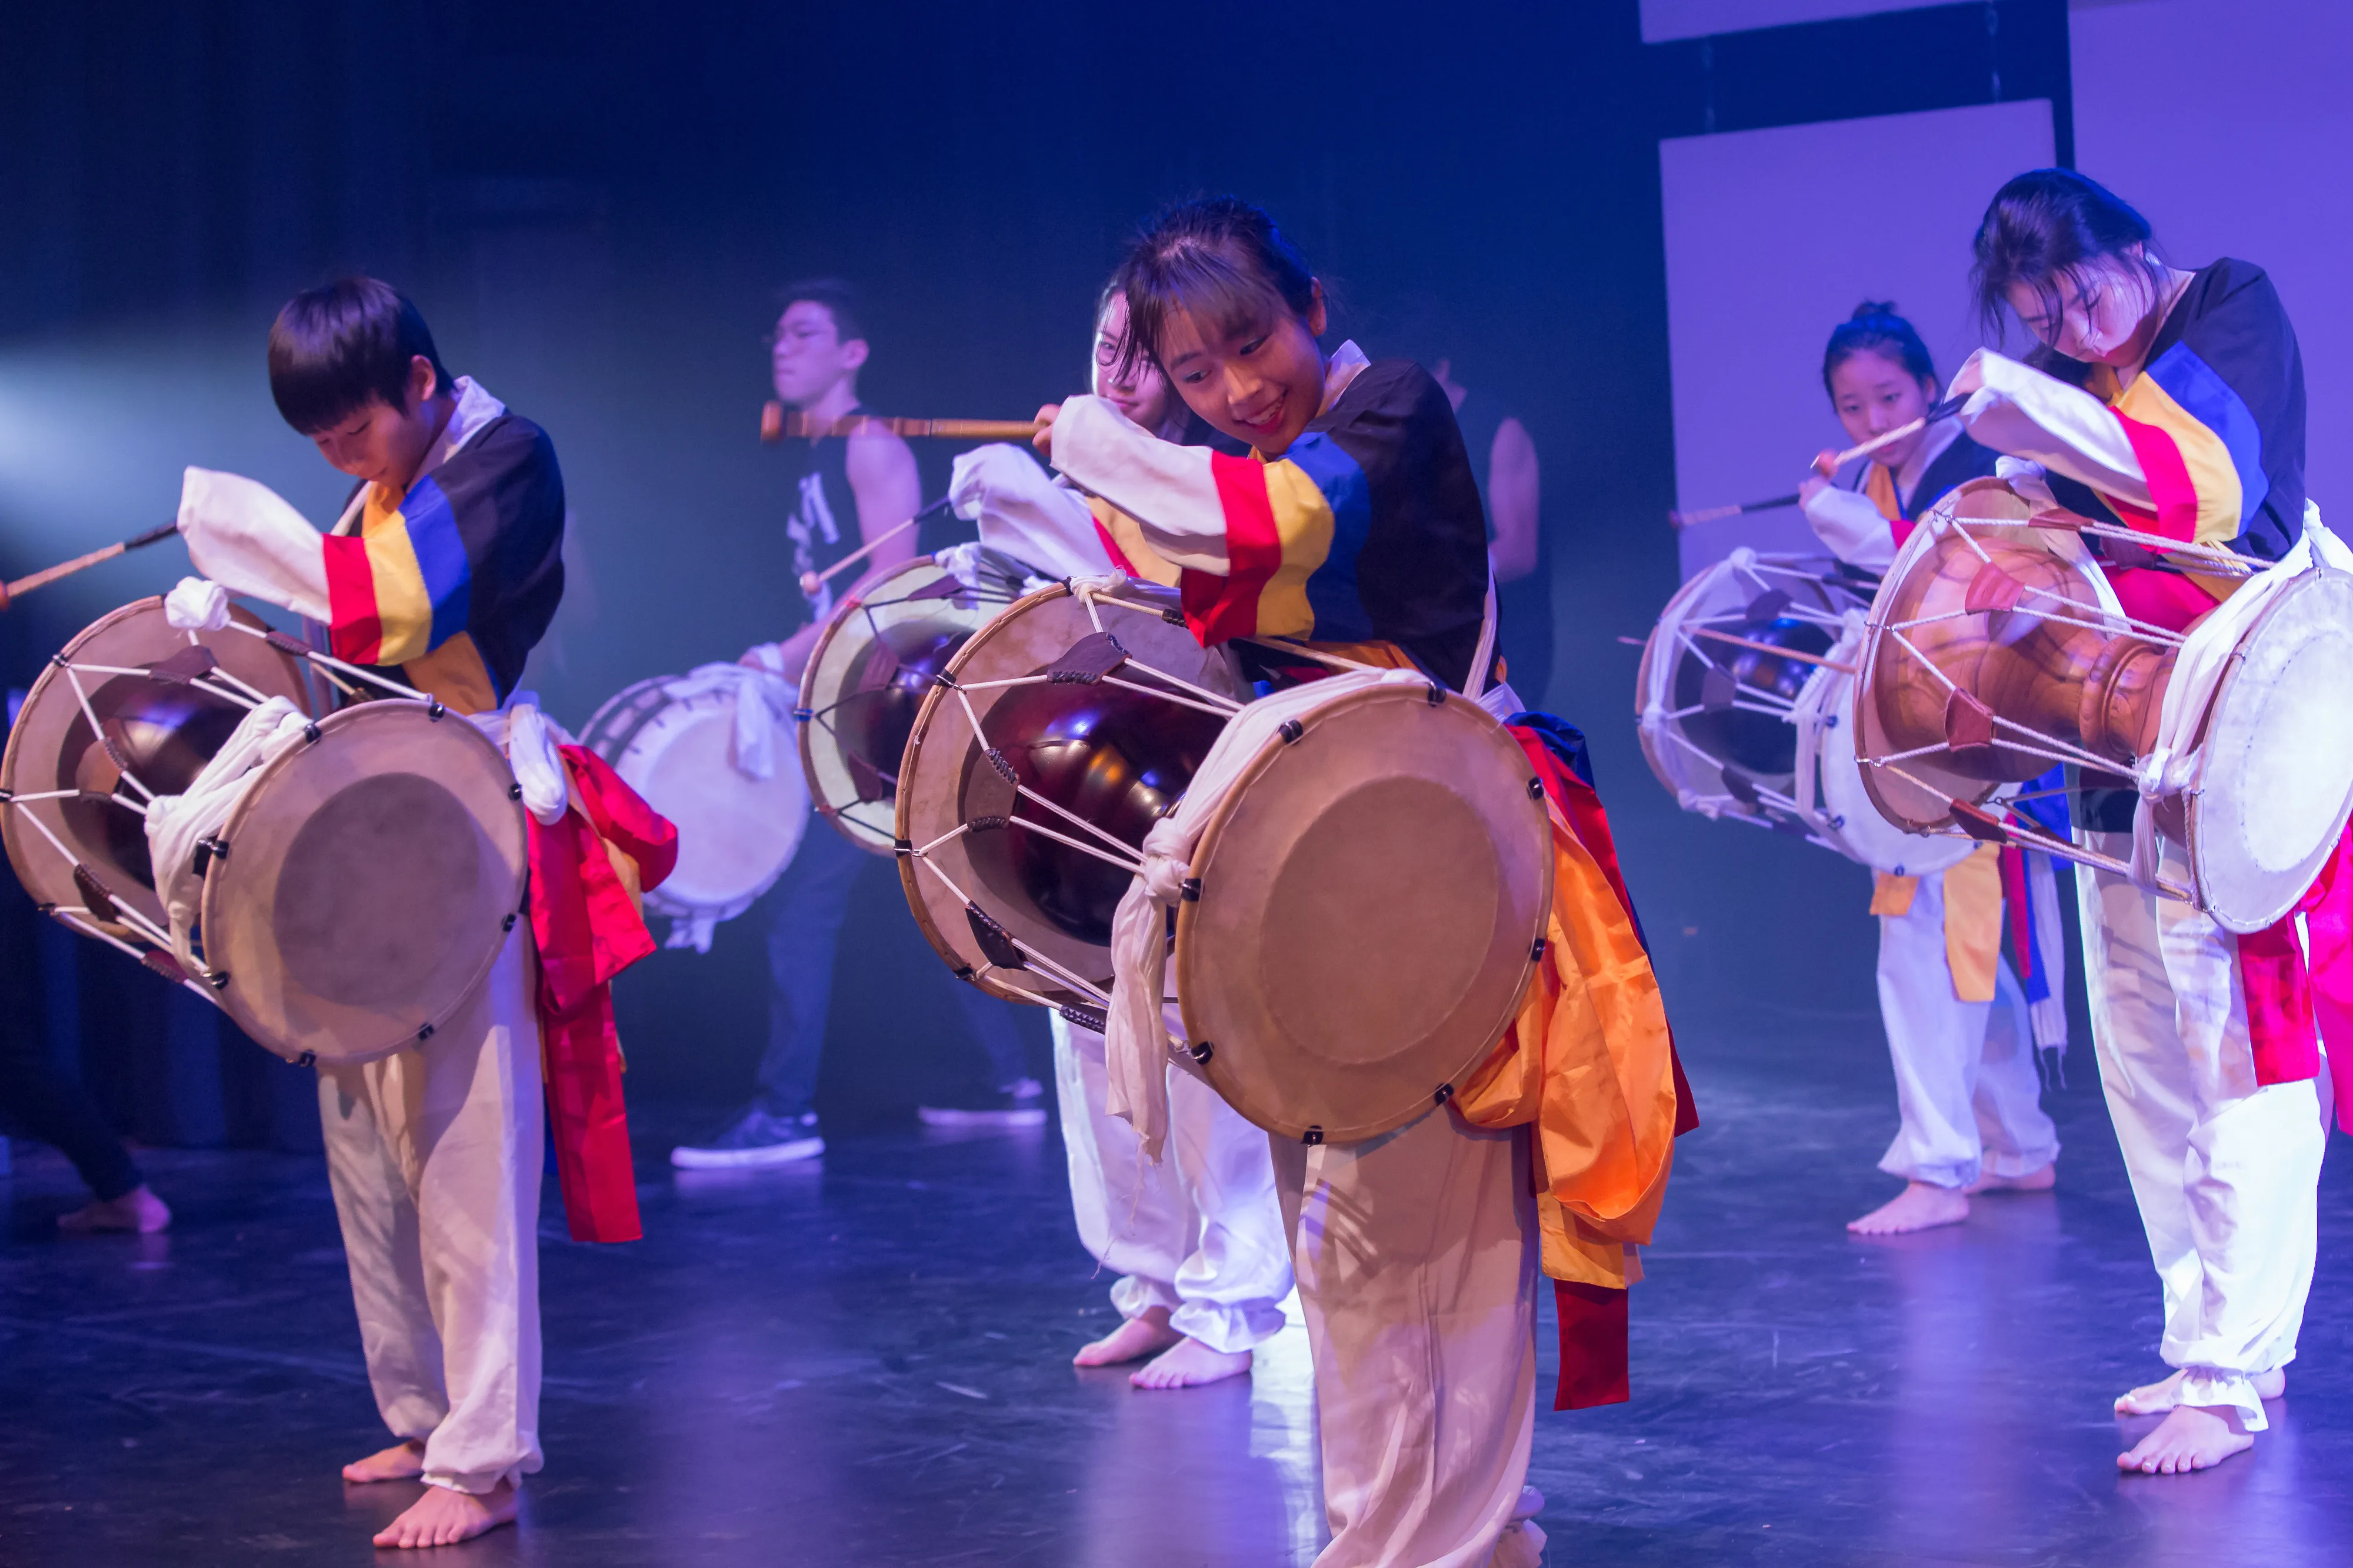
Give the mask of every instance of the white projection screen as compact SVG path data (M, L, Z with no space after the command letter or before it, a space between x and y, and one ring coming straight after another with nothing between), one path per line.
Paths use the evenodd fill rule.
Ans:
M1661 146L1678 506L1685 510L1759 500L1795 490L1817 450L1847 444L1820 382L1820 353L1830 331L1865 299L1893 300L1919 328L1946 374L1981 340L1965 294L1969 242L1988 200L2007 177L2053 160L2050 105L2040 100L1667 140ZM1697 525L1679 539L1684 577L1744 543L1764 549L1818 549L1800 515L1793 509Z
M2134 0L2074 8L2069 17L2077 165L2141 209L2176 265L2196 268L2226 254L2263 266L2273 277L2299 336L2308 395L2307 488L2342 534L2353 522L2353 309L2343 282L2346 260L2353 252L2353 186L2344 164L2353 142L2353 6L2301 0Z

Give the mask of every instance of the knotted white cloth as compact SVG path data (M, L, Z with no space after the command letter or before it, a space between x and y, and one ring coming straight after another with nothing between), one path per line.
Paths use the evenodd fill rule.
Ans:
M1381 685L1428 686L1430 678L1416 669L1341 673L1250 702L1227 724L1170 815L1156 822L1145 839L1142 863L1113 921L1113 985L1106 1019L1107 1110L1133 1126L1147 1157L1159 1160L1169 1124L1166 1069L1176 1058L1163 1014L1167 947L1164 910L1177 905L1201 835L1240 776L1289 720L1309 724L1317 710L1346 696Z
M194 866L195 846L225 825L262 766L302 741L309 719L284 697L271 697L250 710L183 794L158 796L148 802L145 828L157 889L166 909L173 953L191 975L204 972L193 951L191 937L200 908L204 879Z
M763 668L755 668L738 663L713 663L699 667L664 685L665 696L682 702L712 693L725 694L733 702L733 764L747 777L765 781L776 774L777 733L790 727L798 694L797 685L784 679L780 661L763 658ZM763 645L752 652L765 656L776 645Z
M976 522L980 545L1008 554L1051 580L1094 575L1111 571L1112 563L1097 532L1092 512L1082 496L1057 483L1023 448L999 442L978 447L955 458L948 495L958 517ZM954 571L946 552L941 552L939 563Z
M568 777L558 751L559 745L574 742L571 735L540 710L535 691L516 691L502 708L468 717L505 755L522 790L522 800L533 817L543 826L551 826L562 820L570 805Z
M290 505L266 486L240 476L191 467L185 470L177 525L198 573L234 594L252 597L322 623L332 619L322 534Z
M177 629L194 631L217 631L226 628L229 618L228 594L219 584L196 577L183 577L165 597L164 609L168 625Z
M2134 818L2132 877L2140 887L2155 889L2160 855L2150 803L2188 790L2198 776L2198 736L2217 688L2249 627L2276 595L2298 575L2318 564L2353 574L2353 552L2323 523L2317 503L2307 500L2302 536L2281 560L2247 579L2189 632L2178 654L2161 706L2156 745L2137 765L2134 777L2143 800Z

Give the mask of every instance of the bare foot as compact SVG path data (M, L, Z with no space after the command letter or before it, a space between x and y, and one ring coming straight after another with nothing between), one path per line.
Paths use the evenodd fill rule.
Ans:
M2156 1429L2117 1460L2120 1471L2147 1474L2179 1474L2211 1468L2253 1446L2253 1436L2244 1431L2239 1413L2231 1406L2206 1407L2177 1405Z
M417 1479L423 1474L424 1443L407 1439L342 1468L342 1477L347 1483L361 1484Z
M1987 1173L1963 1190L1966 1194L1994 1193L2036 1193L2051 1191L2055 1185L2055 1161L2032 1172L2018 1176L2004 1176Z
M1169 1313L1166 1308L1154 1307L1136 1318L1127 1321L1111 1333L1082 1347L1073 1358L1073 1364L1083 1367L1112 1365L1152 1356L1180 1343L1186 1338L1169 1326Z
M2179 1404L2179 1389L2187 1373L2178 1371L2158 1383L2132 1389L2115 1401L2115 1410L2121 1415L2146 1415L2162 1414L2175 1409ZM2279 1368L2253 1375L2253 1384L2259 1399L2274 1400L2285 1395L2284 1368Z
M438 1486L426 1485L421 1497L372 1540L376 1547L417 1548L451 1544L471 1539L516 1519L518 1491L512 1483L503 1481L491 1492L478 1496Z
M57 1222L59 1231L74 1234L107 1232L159 1233L169 1226L173 1215L168 1206L143 1184L114 1200L93 1200L83 1207L59 1216Z
M1139 1389L1168 1389L1201 1385L1249 1373L1253 1362L1252 1352L1219 1352L1187 1336L1130 1376L1131 1384Z
M1964 1192L1916 1182L1909 1182L1904 1191L1884 1205L1848 1224L1849 1232L1865 1236L1900 1234L1959 1223L1969 1215L1969 1200Z

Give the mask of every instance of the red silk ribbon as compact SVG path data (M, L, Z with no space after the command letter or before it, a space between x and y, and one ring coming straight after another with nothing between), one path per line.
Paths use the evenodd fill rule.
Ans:
M559 748L579 803L551 826L530 818L531 920L542 966L538 1005L542 1026L548 1112L570 1236L578 1241L621 1242L641 1237L622 1087L623 1064L610 1001L610 981L656 947L638 907L607 850L607 841L638 864L642 889L657 887L676 864L677 831L628 786L600 757L575 744Z

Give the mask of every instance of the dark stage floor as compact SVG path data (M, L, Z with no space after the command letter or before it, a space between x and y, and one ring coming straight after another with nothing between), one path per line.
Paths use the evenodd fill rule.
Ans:
M1635 1403L1609 1412L1539 1415L1535 1467L1555 1564L2298 1564L2344 1562L2353 1529L2341 1162L2326 1183L2321 1273L2289 1402L2253 1455L2193 1479L2119 1480L2112 1458L2134 1430L2105 1413L2116 1391L2158 1373L2156 1288L2083 1048L2056 1105L2068 1147L2058 1196L1985 1201L1967 1226L1886 1242L1851 1241L1839 1226L1891 1188L1870 1169L1892 1127L1889 1073L1866 1021L1687 1042L1706 1127L1684 1143L1665 1225L1635 1300ZM563 1564L1303 1564L1322 1541L1303 1344L1292 1328L1250 1382L1179 1394L1134 1394L1117 1373L1074 1373L1066 1358L1111 1315L1071 1230L1053 1135L945 1139L902 1132L842 1139L820 1170L674 1181L657 1145L694 1119L646 1107L639 1115L649 1242L614 1250L545 1242L547 1469L528 1492L525 1526L442 1554L470 1562ZM149 1164L181 1218L169 1237L61 1242L47 1226L73 1189L55 1157L20 1145L0 1287L0 1556L8 1568L369 1562L368 1535L414 1489L343 1489L335 1465L379 1445L322 1170L315 1161L266 1154L155 1154Z

